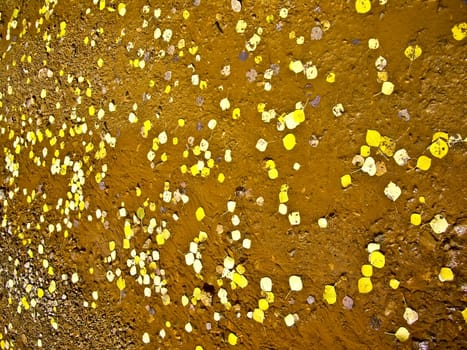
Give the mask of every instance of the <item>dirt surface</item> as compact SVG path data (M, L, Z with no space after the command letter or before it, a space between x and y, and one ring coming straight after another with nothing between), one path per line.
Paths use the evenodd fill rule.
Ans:
M466 54L465 41L467 9L465 1L356 1L314 1L127 1L6 1L1 1L0 142L2 146L0 272L0 349L224 349L466 349L467 288L464 249L467 241L466 141Z

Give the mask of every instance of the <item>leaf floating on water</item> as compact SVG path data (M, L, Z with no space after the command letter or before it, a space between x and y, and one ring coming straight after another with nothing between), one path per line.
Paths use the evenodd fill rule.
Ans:
M417 159L417 162L416 167L420 169L421 170L427 171L431 166L431 158L423 155Z
M384 81L381 88L381 92L385 95L391 95L393 92L395 87L393 83L388 81Z
M405 49L404 54L410 61L414 61L416 59L422 54L422 50L420 46L418 45L410 45Z
M399 341L404 342L408 340L410 336L410 332L404 327L399 327L401 328L398 328L395 334L395 336Z
M399 197L401 194L401 190L399 186L392 182L390 182L386 187L384 190L384 195L385 193L386 197L393 201L396 201Z
M462 22L453 26L451 30L453 35L454 39L458 41L463 40L467 35L467 24L466 22Z
M291 290L294 291L299 291L303 289L303 284L301 279L300 276L293 275L289 277L289 285Z
M140 207L137 210L136 214L139 219L141 220L143 219L145 215L145 211L144 208Z
M360 293L364 294L368 293L372 291L373 287L371 280L369 277L361 277L358 281L358 289Z
M361 170L371 176L373 176L376 174L377 170L376 164L374 158L370 157L369 157L367 158L366 158L362 167Z
M117 280L117 282L116 283L119 290L122 291L125 289L126 285L126 283L123 277L121 275Z
M431 144L429 148L430 152L433 156L438 158L440 159L444 157L448 152L449 148L448 143L441 138L439 138Z
M438 277L441 282L452 281L454 280L454 275L452 270L448 267L442 267L440 270Z
M406 307L404 312L403 317L406 321L408 325L412 325L413 324L417 321L419 317L417 312L409 307Z
M369 261L371 265L377 268L383 268L385 265L385 256L379 251L374 251L370 253L369 257Z
M352 184L352 180L350 175L348 174L341 176L341 186L344 188L346 188Z
M288 133L290 134L285 135L282 140L285 149L290 151L291 150L295 147L296 143L296 139L294 134Z
M197 221L201 221L203 220L205 216L205 212L203 207L198 207L195 213L195 214Z
M395 162L400 166L405 166L410 158L406 150L402 148L396 151L393 157Z
M439 214L438 214L434 216L434 217L430 222L430 226L435 233L439 234L444 233L447 229L449 225L446 219L443 215Z
M335 287L332 285L325 285L324 291L323 294L323 298L328 304L332 304L336 303L337 297Z
M382 136L380 140L379 148L383 154L389 157L392 157L394 154L396 147L396 142L392 139L386 136Z
M371 9L371 1L369 0L356 0L355 3L355 8L357 13L364 14L370 11Z
M366 141L367 145L374 147L379 147L379 146L381 142L381 135L377 130L373 130L369 129L366 134Z

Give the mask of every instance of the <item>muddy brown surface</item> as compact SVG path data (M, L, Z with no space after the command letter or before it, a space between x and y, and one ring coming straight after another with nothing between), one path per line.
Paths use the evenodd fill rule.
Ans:
M466 21L467 10L465 1L371 1L371 11L359 15L353 1L242 1L240 12L235 12L230 1L127 1L124 16L118 1L6 1L1 1L0 142L2 146L0 272L0 349L225 349L457 349L466 348L466 293L465 246L467 237L466 142L466 67L465 28L454 35L452 28ZM377 174L371 177L353 157L359 154L376 162ZM313 80L289 65L299 61L307 68L315 64L318 74ZM373 242L386 261L381 265L369 258ZM306 116L290 129L290 114L301 109ZM410 158L398 165L392 153L405 148ZM384 191L392 181L401 192L394 201ZM302 290L291 290L288 279L293 275L301 277ZM259 286L263 276L272 279L272 291L267 293ZM371 129L388 139L371 147ZM392 94L381 93L384 79L395 84ZM371 276L362 280L362 266L373 264ZM288 151L282 140L289 133L296 137ZM388 63L379 72L374 63L381 55ZM260 137L269 143L263 153L255 147ZM187 265L191 251L203 268ZM359 290L359 283L371 281L372 291ZM367 41L378 38L379 48L370 49ZM338 117L332 112L339 103L345 111ZM351 185L341 184L343 175L351 175ZM424 171L423 155L431 159L430 167ZM279 174L271 180L271 159ZM407 319L407 310L415 311L418 319ZM238 32L240 19L247 25L242 34ZM261 40L255 45L250 41L255 32ZM360 148L370 142L370 155ZM336 296L323 295L334 286ZM235 202L235 210L228 211L228 201ZM299 213L300 223L293 222L293 213ZM408 46L417 54L404 55ZM287 187L287 200L279 194ZM324 217L327 227L317 224Z

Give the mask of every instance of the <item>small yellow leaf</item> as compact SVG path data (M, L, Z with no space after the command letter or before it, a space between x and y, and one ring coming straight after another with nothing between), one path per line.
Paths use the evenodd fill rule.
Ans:
M391 95L393 92L395 87L393 83L388 81L384 81L382 84L381 91L384 95Z
M410 332L404 327L399 327L401 328L398 328L395 334L395 336L399 341L404 342L408 340L410 336Z
M367 145L375 147L379 147L379 146L381 142L381 134L376 130L367 130L366 137L366 141Z
M442 267L438 276L440 281L443 282L448 281L452 281L454 280L454 276L453 272L450 268L446 267Z
M454 25L451 30L453 35L454 39L459 41L464 39L467 35L467 23L465 22L464 22Z
M467 308L463 308L465 309L461 312L465 322L467 322Z
M421 223L421 215L417 213L412 213L410 217L410 221L412 225L419 226Z
M234 333L230 333L228 336L228 343L233 346L235 346L237 343L238 338Z
M429 169L431 166L431 158L423 155L417 159L417 162L416 167L420 169L425 171Z
M361 268L361 272L364 277L371 277L373 273L373 266L368 264L364 264Z
M326 285L324 290L323 297L325 301L329 304L333 304L336 302L337 298L335 287L331 285Z
M121 276L118 278L116 283L119 290L122 291L125 289L126 285L126 283L122 276Z
M371 1L369 0L356 0L355 4L355 8L357 13L364 14L370 11L371 9Z
M203 220L205 216L205 212L203 207L198 207L195 213L195 214L197 221L201 221Z
M283 139L282 138L283 144L286 150L291 150L295 147L296 143L296 139L294 134L288 133L290 134L285 135Z
M389 157L391 157L393 156L396 149L396 142L392 139L386 136L382 136L380 142L379 149L380 149L382 153Z
M407 58L411 61L413 61L419 57L422 53L422 50L420 46L418 45L410 45L405 49L404 53Z
M350 175L348 174L347 174L341 177L341 186L344 188L346 188L352 184L352 180Z
M145 215L145 211L144 208L140 207L137 210L136 214L139 219L141 220L143 219Z
M255 321L259 323L263 323L264 319L264 313L263 309L257 308L255 308L253 312L253 318ZM262 300L264 300L263 298Z
M429 149L431 154L435 157L439 158L440 159L444 157L448 153L449 147L447 143L447 142L440 138L439 138L431 144Z
M399 287L400 283L398 280L393 278L393 280L392 278L389 282L390 287L393 289L397 289Z
M358 289L360 293L365 294L363 293L368 293L372 291L373 287L371 280L369 277L361 277L358 281Z
M371 265L377 268L383 268L385 264L385 256L379 251L374 251L370 253L369 257L369 261Z

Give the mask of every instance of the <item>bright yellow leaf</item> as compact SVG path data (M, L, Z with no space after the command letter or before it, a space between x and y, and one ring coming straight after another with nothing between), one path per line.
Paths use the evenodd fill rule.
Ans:
M409 339L410 335L410 333L405 327L401 327L396 331L395 336L399 341L404 342Z
M446 141L445 141L441 138L439 138L431 144L429 148L430 152L433 156L438 158L440 159L444 157L448 153L449 147Z
M341 186L344 188L346 188L352 184L352 180L350 175L348 174L347 174L341 177Z
M284 148L287 150L291 150L295 147L296 143L296 139L294 134L288 133L290 134L285 135L282 140L283 142Z
M118 278L116 283L119 290L122 291L125 289L126 285L126 283L122 276L121 276Z
M374 251L370 253L369 257L369 261L371 265L377 268L383 268L385 264L385 256L379 251Z
M326 285L324 290L323 297L325 301L329 304L333 304L336 302L337 298L335 287L331 285Z
M367 130L366 137L366 142L369 146L378 147L379 147L381 140L381 134L376 130Z
M431 166L431 158L423 155L417 159L417 162L416 167L420 169L425 171L429 169Z
M371 1L369 0L356 0L355 3L355 8L357 13L364 14L370 11L371 9Z
M196 210L195 214L197 221L201 221L203 220L205 216L205 212L203 207L198 207Z
M465 22L464 22L454 25L451 30L453 35L454 39L459 41L464 39L467 35L467 23Z
M405 49L404 53L407 58L411 61L413 61L419 57L422 53L422 50L420 46L418 45L410 45Z
M369 277L361 277L358 281L358 289L360 293L365 294L363 293L368 293L372 291L373 287L371 280Z

